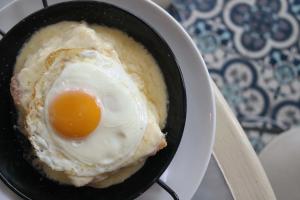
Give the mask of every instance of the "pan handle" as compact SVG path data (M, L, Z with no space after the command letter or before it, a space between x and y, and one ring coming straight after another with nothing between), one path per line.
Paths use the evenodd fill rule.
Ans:
M49 7L48 6L48 1L46 0L42 0L43 6L45 8Z
M157 182L158 185L160 186L170 194L174 200L179 200L179 198L177 194L176 194L174 190L173 190L164 182L160 179L158 179Z
M5 36L5 32L0 29L0 34L3 38Z

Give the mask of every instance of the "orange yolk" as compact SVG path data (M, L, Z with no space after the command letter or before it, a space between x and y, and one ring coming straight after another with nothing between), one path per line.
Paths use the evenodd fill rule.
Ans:
M49 109L49 115L50 123L57 133L65 137L75 139L79 139L87 136L98 126L101 116L101 110L94 97L82 91L76 90L65 92L56 97L50 104Z

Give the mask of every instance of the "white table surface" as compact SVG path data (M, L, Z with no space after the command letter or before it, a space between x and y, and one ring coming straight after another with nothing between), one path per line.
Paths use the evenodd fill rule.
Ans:
M233 200L232 196L229 189L219 168L214 158L212 156L208 169L204 178L198 190L192 200ZM13 1L14 0L0 0L0 9L9 3ZM0 183L0 190L3 190L12 193L3 183ZM9 199L7 199L7 200L17 199L17 195L11 194ZM4 199L0 196L0 200L6 200L6 199Z

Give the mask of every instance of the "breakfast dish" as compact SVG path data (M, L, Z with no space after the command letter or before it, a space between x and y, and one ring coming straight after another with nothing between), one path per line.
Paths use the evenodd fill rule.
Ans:
M160 70L154 59L143 46L119 30L102 26L76 22L61 22L42 29L35 33L23 47L17 59L14 74L11 81L11 92L19 114L19 127L21 131L29 140L32 145L33 165L44 173L48 177L63 184L70 184L78 187L87 185L99 188L104 188L122 182L139 170L143 165L148 157L154 155L167 145L164 133L161 131L165 125L167 116L168 96L165 84Z

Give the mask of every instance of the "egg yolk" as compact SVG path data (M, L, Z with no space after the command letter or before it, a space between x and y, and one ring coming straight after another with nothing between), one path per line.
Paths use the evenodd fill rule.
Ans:
M55 129L56 132L62 136L73 139L78 139L83 138L89 135L98 125L101 118L101 110L94 97L90 95L85 92L75 90L77 91L70 91L64 92L58 96L50 103L48 113L51 126Z

